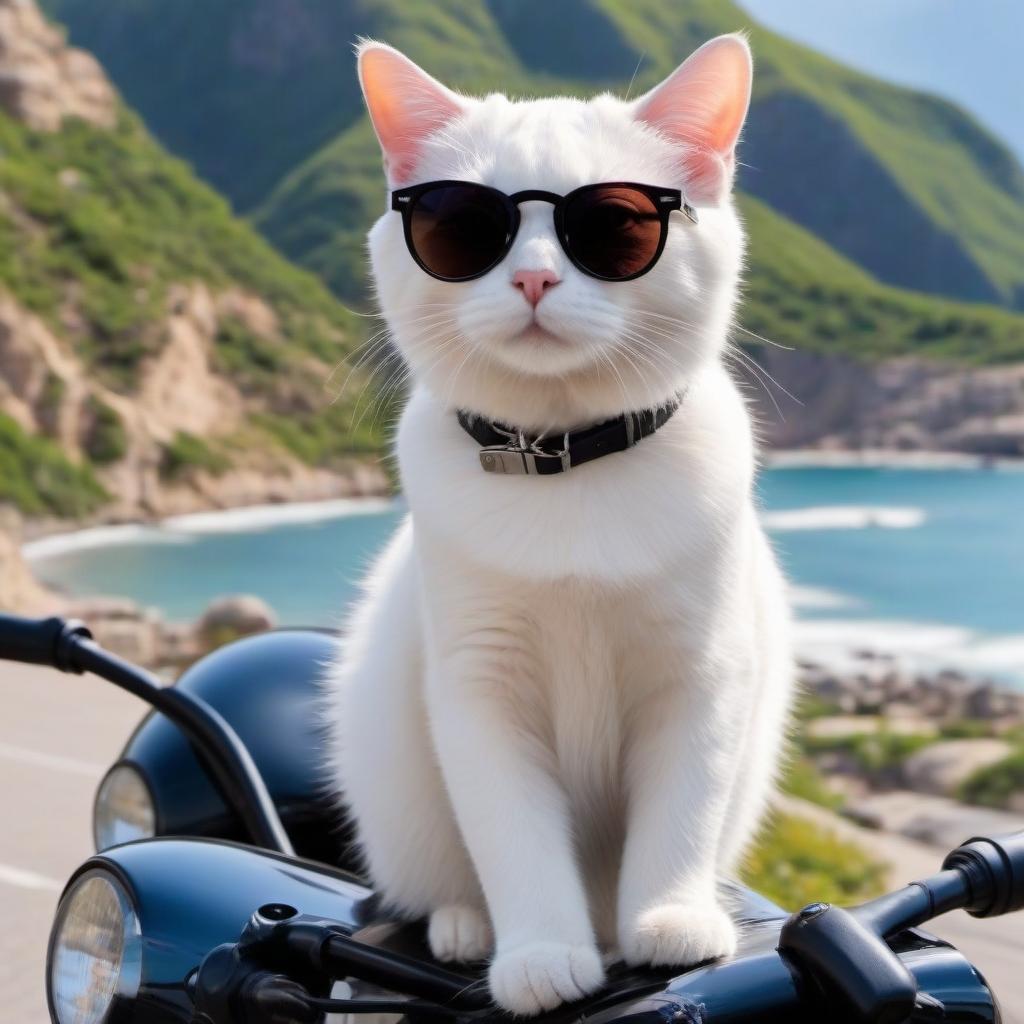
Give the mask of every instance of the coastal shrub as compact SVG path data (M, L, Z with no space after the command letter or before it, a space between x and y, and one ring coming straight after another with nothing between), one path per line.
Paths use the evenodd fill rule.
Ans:
M232 377L237 384L245 390L247 386L258 385L266 382L285 369L287 363L285 347L279 343L257 335L236 318L226 317L220 322L215 341L215 357L221 369Z
M855 844L844 840L818 825L796 816L778 815L764 828L746 862L741 878L745 883L786 909L792 910L817 900L841 904L851 904L879 895L885 888L886 865Z
M42 429L51 435L56 433L59 413L66 391L66 385L64 379L50 371L46 377L37 404L37 413L42 423Z
M783 792L833 810L838 810L844 803L843 797L829 787L825 778L812 761L803 755L791 758L780 781L780 787Z
M1024 793L1024 749L1020 749L1001 761L976 771L961 784L957 795L965 802L998 808L1006 808L1011 798L1016 794Z
M83 121L69 120L60 132L40 135L0 111L0 187L12 212L0 209L0 283L23 304L62 332L60 313L71 281L84 326L75 348L110 385L126 389L134 382L141 361L164 343L158 326L166 311L169 287L201 280L215 290L234 287L259 295L274 309L290 349L304 351L332 365L346 355L359 331L356 320L313 275L289 264L247 224L234 216L228 203L195 177L187 165L163 152L135 115L123 109L113 130L99 130ZM249 346L257 364L267 356L264 348Z
M941 739L970 739L987 738L994 735L994 730L991 722L983 719L963 719L957 721L949 722L942 725L939 732Z
M309 465L337 465L357 454L374 454L379 452L379 438L384 426L391 427L395 414L390 405L382 406L375 402L375 395L368 395L361 405L358 398L346 402L326 403L318 409L296 412L289 415L267 413L254 416L254 420L276 439L281 445Z
M937 736L933 734L906 734L893 732L883 727L877 732L822 737L804 736L801 741L804 751L812 756L827 753L845 753L851 756L865 775L878 782L891 781L907 758L914 753L936 742Z
M106 465L118 461L124 457L128 448L128 437L121 417L113 408L94 396L90 396L86 404L86 411L91 421L84 440L84 448L90 459L98 465Z
M223 453L215 451L204 441L198 437L189 433L179 431L171 442L164 446L159 471L162 478L168 480L176 480L196 471L204 471L216 476L225 473L230 466L230 461Z
M841 713L838 705L828 701L809 691L799 693L794 709L794 719L798 722L803 723L817 718L833 716Z
M88 467L72 463L52 440L27 434L15 420L4 414L0 414L0 501L10 502L27 515L49 514L69 518L80 518L94 511L108 500L109 496Z

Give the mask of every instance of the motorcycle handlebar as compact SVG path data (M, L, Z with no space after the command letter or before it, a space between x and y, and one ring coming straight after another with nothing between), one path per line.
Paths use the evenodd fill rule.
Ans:
M48 666L67 672L82 672L81 668L76 667L71 658L75 640L91 638L92 634L82 622L54 617L42 619L31 619L0 613L0 659L24 663Z
M229 806L237 813L255 844L290 857L296 855L265 783L247 748L228 721L214 708L195 695L161 683L155 676L107 651L94 642L91 632L81 622L54 617L39 620L0 614L0 659L52 667L61 671L81 674L88 671L140 698L177 725L190 742Z

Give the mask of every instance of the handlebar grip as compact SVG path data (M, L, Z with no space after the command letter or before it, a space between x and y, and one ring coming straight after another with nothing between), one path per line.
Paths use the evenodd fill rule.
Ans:
M33 619L10 615L0 615L0 660L5 660L54 667L66 672L82 672L70 657L73 647L71 641L78 638L89 639L92 634L82 622L56 617Z
M913 1011L917 994L917 982L905 964L897 958L879 935L867 927L852 912L824 903L808 905L790 917L781 929L778 952L796 967L803 977L818 984L827 1005L849 1011L850 1019L877 1024L901 1024L908 1019Z
M992 917L1024 909L1024 831L1001 836L972 838L950 853L943 863L943 868L959 870L968 881L970 892L965 909L974 917Z

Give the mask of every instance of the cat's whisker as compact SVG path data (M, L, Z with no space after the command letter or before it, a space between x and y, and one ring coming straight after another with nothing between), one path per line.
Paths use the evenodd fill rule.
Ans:
M758 363L734 344L728 343L725 350L727 356L739 362L740 366L752 374L761 388L772 403L781 422L785 424L786 418L769 385L773 385L800 406L804 404L794 396L761 367Z
M410 370L404 358L380 387L376 401L383 405L408 377ZM434 345L450 328L450 322L439 325L433 325L423 336L407 340L407 348L411 355L425 347ZM356 419L356 415L373 375L371 374L361 390L354 404L349 430L355 431L361 422L366 410ZM446 348L457 336L456 334L439 346L442 356ZM398 377L398 386L390 387L397 377ZM375 403L370 403L369 409Z
M748 364L752 369L756 367L758 373L762 374L767 380L798 405L802 406L805 404L790 392L782 385L762 366L751 356L743 351L740 347L731 342L726 345L726 352L735 357L740 358Z
M451 379L446 392L445 405L450 405L459 375L466 364L474 354L474 346L468 344L466 354L456 369L454 374Z
M412 367L403 359L398 368L392 373L368 408L376 408L370 422L371 430L375 425L379 414L408 382L412 377ZM437 327L430 337L422 338L408 345L407 349L411 355L418 350L429 346L435 350L435 358L425 372L442 360L450 349L459 338L458 332L452 334L438 344L438 337L443 335L447 327ZM362 418L355 423L357 427Z
M795 351L794 346L788 346L763 336L746 328L734 318L731 323L731 329L739 331L760 342L785 351ZM697 329L697 325L670 315L653 311L640 311L649 316L674 322L692 329ZM660 290L671 297L674 293L668 287L662 286Z
M378 340L352 365L341 386L336 392L333 400L337 401L345 391L352 376L361 366L375 358L380 353L386 350L393 338L390 328L386 328L375 335ZM455 323L451 317L443 317L440 313L429 317L424 317L419 320L426 322L429 318L430 322L425 325L429 327L439 326L434 320L435 315L442 324L449 325ZM325 387L329 389L334 375L334 371L325 383ZM374 374L370 373L371 380Z

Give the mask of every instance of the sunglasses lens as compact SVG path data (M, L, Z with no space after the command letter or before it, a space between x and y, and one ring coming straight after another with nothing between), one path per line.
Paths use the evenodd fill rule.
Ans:
M512 214L505 200L498 194L486 188L469 184L458 184L438 187L423 193L415 200L410 217L410 244L419 260L433 275L450 280L461 280L480 275L496 264L505 254L512 229Z
M566 204L564 225L567 246L573 257L588 273L609 280L621 280L635 276L650 268L658 254L663 231L661 215L653 200L643 193L627 186L599 185L576 192Z

